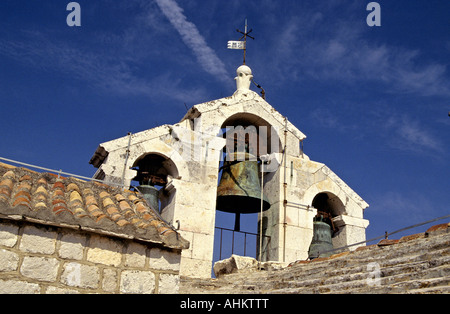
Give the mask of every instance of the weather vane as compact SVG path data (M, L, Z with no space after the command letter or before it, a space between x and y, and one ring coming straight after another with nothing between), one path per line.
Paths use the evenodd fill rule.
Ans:
M245 31L243 32L238 29L237 28L237 32L241 33L243 36L237 41L228 41L228 49L239 49L244 51L243 58L243 63L245 66L246 62L246 49L247 37L248 37L254 40L255 38L249 35L252 31L252 29L251 28L248 32L248 28L247 19L245 21Z

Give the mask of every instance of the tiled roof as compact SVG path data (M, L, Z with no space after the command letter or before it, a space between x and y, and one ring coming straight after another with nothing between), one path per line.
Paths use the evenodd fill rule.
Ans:
M157 215L140 195L134 192L94 182L88 182L73 178L64 178L48 173L39 173L26 169L0 163L0 218L29 221L42 224L79 229L86 231L154 243L177 249L185 249L189 247L189 242L184 239L166 222Z

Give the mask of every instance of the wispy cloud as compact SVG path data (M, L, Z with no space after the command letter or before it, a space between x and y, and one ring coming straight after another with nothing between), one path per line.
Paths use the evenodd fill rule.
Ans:
M0 55L10 58L31 67L46 71L56 71L62 73L67 77L83 81L95 88L104 92L122 95L144 95L169 99L186 102L195 102L206 97L206 91L201 88L190 89L185 87L179 79L172 77L170 73L157 74L149 77L136 74L133 62L129 63L129 56L125 53L117 53L112 55L104 51L96 51L92 49L85 49L81 46L71 46L70 42L49 39L46 35L36 31L23 31L22 36L10 40L6 39L0 41Z
M385 84L384 92L408 93L426 96L434 95L443 96L450 96L450 81L447 75L447 65L432 61L421 59L422 55L420 50L398 46L378 40L370 40L367 29L361 26L360 22L351 18L351 13L346 20L336 19L327 19L327 16L336 14L326 11L318 12L314 8L301 13L301 17L292 17L282 23L280 32L274 40L274 46L272 53L276 53L277 59L282 61L274 64L272 72L281 78L298 79L333 80L351 84L357 82L364 81Z
M204 38L200 33L196 26L191 22L189 22L183 12L183 9L173 0L156 0L156 2L163 13L180 35L183 41L193 52L197 58L199 63L204 70L214 76L223 81L229 81L228 75L223 62L219 59L214 51L207 44Z
M340 133L344 133L358 139L375 138L381 139L385 146L392 150L416 154L440 159L445 153L446 146L443 142L442 137L426 124L419 119L407 113L399 113L394 109L387 108L381 104L375 104L373 110L366 111L364 115L358 115L356 119L352 119L355 113L351 110L341 111L326 107L317 107L310 112L309 118L317 127L331 129ZM443 123L448 124L447 118Z
M437 140L433 138L429 133L420 128L417 122L411 121L403 121L398 130L400 137L409 143L413 143L421 147L435 151L441 149L439 144Z
M331 109L323 107L319 107L312 110L309 115L310 120L314 121L315 125L319 126L321 128L325 128L332 129L341 133L348 132L353 132L359 127L355 123L351 123L351 121L343 119L343 117L333 112Z
M407 115L403 115L399 116L392 116L382 125L388 138L388 142L392 148L400 150L418 153L424 153L432 155L436 153L441 153L443 150L443 145L437 137L435 136L415 119Z
M404 193L394 191L390 191L380 195L376 199L371 202L371 210L378 214L383 214L386 220L391 223L396 224L400 227L425 221L436 217L436 210L430 200L421 195L408 195ZM393 222L392 219L396 219Z
M433 95L450 96L450 85L445 76L446 66L433 63L419 65L418 58L419 52L381 44L381 45L372 44L361 38L347 38L337 36L324 43L317 43L316 48L314 67L310 71L318 76L331 79L346 80L352 82L362 79L371 82L384 83L390 91L416 94L428 96Z

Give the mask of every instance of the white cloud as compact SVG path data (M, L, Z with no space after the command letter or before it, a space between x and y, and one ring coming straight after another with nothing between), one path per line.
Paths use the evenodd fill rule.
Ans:
M376 212L378 214L382 213L386 220L388 220L392 223L396 223L400 227L405 227L408 225L416 224L436 217L436 211L429 199L423 196L415 194L413 195L406 195L406 194L394 191L390 191L381 195L371 202L371 210ZM395 218L395 222L391 220Z
M133 68L133 63L129 63L128 55L124 53L117 53L113 55L103 51L84 50L80 47L72 47L69 43L50 38L36 31L23 33L24 35L13 40L0 40L0 55L10 58L31 67L46 71L56 71L64 74L64 76L83 81L97 89L110 93L121 95L143 95L174 100L188 103L195 102L206 97L207 93L203 88L185 88L180 79L174 78L171 73L155 74L149 78L137 75Z
M384 92L408 93L426 96L434 95L443 96L450 96L450 81L447 74L447 65L432 61L423 59L421 51L415 48L398 46L379 40L371 40L365 27L361 26L361 22L351 18L343 19L329 17L334 14L323 9L321 13L312 9L302 12L300 18L289 18L276 28L280 31L275 40L273 50L267 55L276 55L280 61L275 63L271 73L275 73L281 79L294 79L301 77L306 80L333 80L351 84L363 81L385 84Z
M401 115L394 115L394 114L384 121L375 120L379 127L380 133L387 138L387 142L392 149L424 154L434 156L434 154L443 152L443 145L439 139L415 119L405 114Z
M217 56L215 52L208 46L204 38L200 33L196 26L191 22L188 21L186 16L183 13L183 9L179 7L177 3L173 0L156 0L156 2L165 16L167 17L170 22L180 35L183 41L193 52L196 56L200 65L201 65L204 70L222 81L229 81L227 72L223 63Z
M419 125L418 122L407 119L402 119L398 129L398 133L403 140L407 143L409 149L415 149L414 147L418 147L417 149L422 149L436 151L441 151L441 145L437 139L436 139Z
M351 132L355 137L356 135L361 136L360 132L353 132L359 128L354 122L350 121L350 119L346 120L343 116L337 113L330 109L323 107L320 107L313 109L309 115L309 119L314 122L314 124L321 128L327 128L332 129L341 133L347 132Z

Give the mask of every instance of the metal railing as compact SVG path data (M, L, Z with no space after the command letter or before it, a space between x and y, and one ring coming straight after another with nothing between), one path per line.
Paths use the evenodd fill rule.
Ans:
M360 245L383 239L388 239L389 236L395 234L411 229L418 227L435 222L441 220L450 218L450 215L447 215L439 217L433 219L409 226L396 230L391 232L385 231L385 234L371 239L359 242L344 246L321 252L321 254L330 253L336 254L347 250L351 247ZM319 256L320 258L320 254L319 252Z
M5 161L11 163L17 164L23 166L41 170L51 173L54 173L58 175L58 178L62 175L68 176L81 179L84 180L96 182L101 183L108 185L118 186L119 187L124 188L123 184L109 181L101 180L90 177L83 176L66 172L64 172L61 170L52 169L35 165L18 161L6 158L0 157L0 161Z
M258 245L256 245L256 240L258 239L259 235L260 234L250 232L240 231L236 231L231 229L218 227L215 227L215 229L220 230L220 239L219 256L219 260L223 259L222 258L223 240L223 231L231 232L232 234L231 245L231 254L234 254L235 248L235 234L243 234L244 236L244 242L243 249L244 251L243 256L249 256L251 255L247 255L247 236L254 236L255 238L255 246L257 251ZM267 239L266 244L267 247L270 244L271 238L270 236L263 235L263 239ZM257 252L253 252L256 254L253 256L256 256Z

